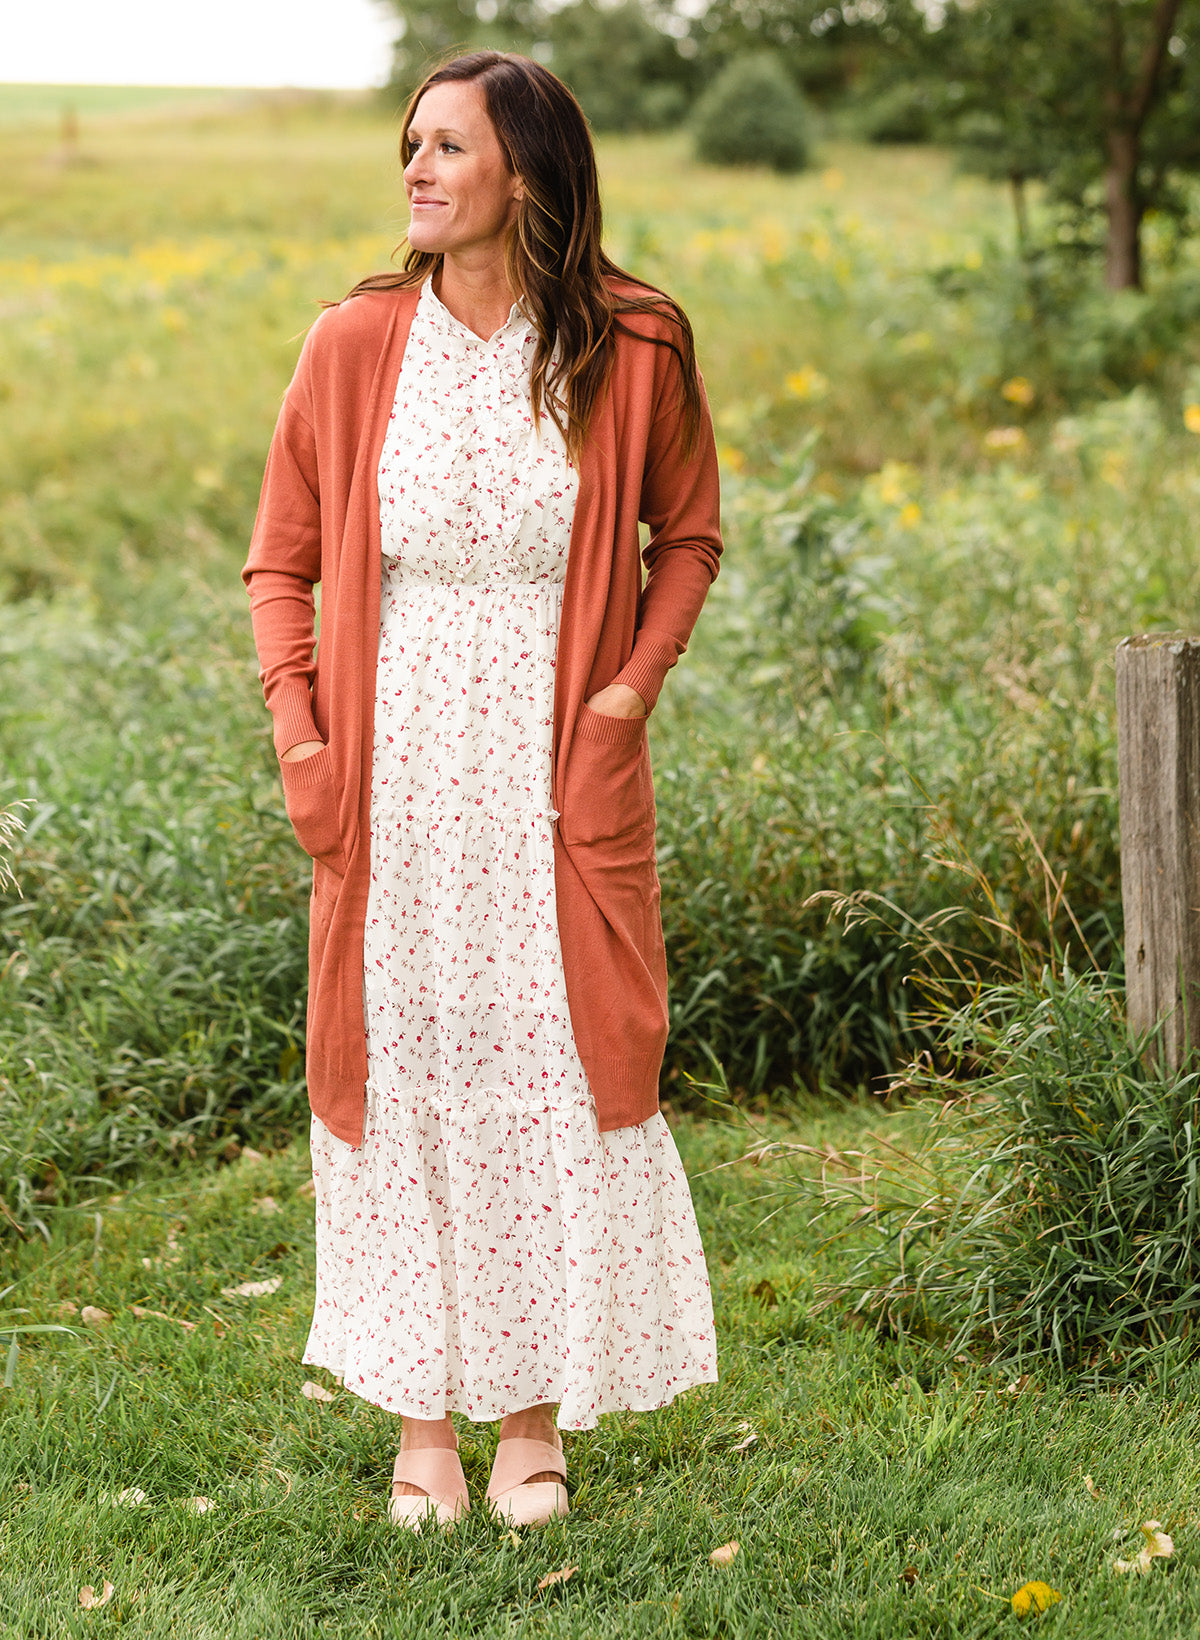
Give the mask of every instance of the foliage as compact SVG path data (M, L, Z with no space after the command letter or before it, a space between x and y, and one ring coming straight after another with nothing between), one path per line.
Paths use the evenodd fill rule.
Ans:
M836 1292L887 1333L934 1339L950 1358L971 1347L1009 1370L1029 1369L1049 1359L1056 1367L1129 1378L1192 1353L1200 1290L1200 1070L1173 1077L1158 1070L1146 1042L1130 1040L1119 988L1098 975L1046 968L1007 986L982 988L945 1015L939 1036L938 1071L920 1059L898 1079L906 1093L937 1097L923 1145L903 1156L889 1149L828 1159L822 1199L858 1206L856 1237L867 1237L866 1251Z
M855 99L852 108L854 129L867 141L878 143L913 143L928 142L934 137L938 112L933 91L927 82L907 79Z
M680 118L699 91L735 58L764 50L778 57L802 92L824 107L835 104L881 50L878 30L857 26L838 8L813 0L710 0L703 8L666 0L439 0L386 0L400 20L388 95L394 100L406 98L431 64L457 50L486 48L535 55L570 83L597 129L652 129Z
M776 57L766 53L755 53L731 60L708 88L695 109L693 120L697 156L712 165L766 165L780 172L796 172L808 163L807 121L802 99Z
M883 35L873 24L878 5L829 5L826 0L709 0L703 8L675 5L675 14L688 23L683 37L705 77L710 80L733 59L763 50L774 54L785 66L790 77L810 102L824 109L834 108L870 71L884 48Z
M549 64L577 96L594 131L646 131L680 124L692 97L696 75L693 64L679 54L676 42L653 24L639 0L622 0L621 4L601 6L594 0L576 0L547 16L543 32L549 47Z
M13 862L21 891L0 896L0 1190L16 1218L28 1224L48 1203L72 1199L88 1174L121 1180L156 1156L221 1146L238 1130L263 1138L288 1131L305 1108L302 1074L305 955L303 858L291 850L242 646L228 648L226 621L185 613L199 591L186 583L159 591L180 601L167 620L150 631L91 621L80 608L9 610L0 655L6 685L0 716L0 761L11 771L0 792L20 794L27 823Z
M942 130L975 165L1018 184L1039 177L1078 220L1084 237L1102 217L1107 284L1117 290L1141 285L1140 230L1146 211L1177 211L1184 205L1179 178L1200 168L1200 102L1197 98L1197 49L1188 27L1200 16L1196 0L1129 0L1101 7L1084 0L1013 0L1002 6L954 2L939 9L940 27L929 28L929 8L915 0L898 0L885 13L913 54L899 57L911 73L913 63L942 94Z
M393 0L402 25L395 49L389 96L405 100L430 66L458 49L492 49L537 55L572 88L594 130L653 130L680 122L694 93L698 70L695 59L681 54L670 8L657 8L637 0L602 5L595 0L571 0L565 5L546 4L539 0L407 0Z

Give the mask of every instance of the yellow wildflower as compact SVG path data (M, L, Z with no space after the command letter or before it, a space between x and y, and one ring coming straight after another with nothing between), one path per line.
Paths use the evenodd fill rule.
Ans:
M921 508L914 502L909 502L899 511L898 520L903 527L910 528L915 526L920 520L922 516Z
M1027 446L1028 440L1023 429L1016 426L998 426L990 429L984 434L983 443L986 448L994 450L1021 450Z
M1036 397L1036 390L1031 382L1025 377L1017 376L1006 381L1000 389L1002 397L1010 402L1024 406L1031 405Z
M1040 1581L1032 1581L1025 1584L1012 1595L1011 1602L1014 1613L1021 1618L1034 1611L1041 1613L1054 1604L1060 1602L1062 1597L1059 1591Z
M881 469L868 480L878 499L887 505L902 508L909 502L909 488L915 476L915 469L909 464L896 461L887 461Z
M1193 402L1186 405L1183 412L1183 418L1185 426L1189 432L1200 434L1200 403Z
M794 397L805 400L823 397L829 387L828 379L812 365L804 365L799 370L789 373L785 379L786 390Z

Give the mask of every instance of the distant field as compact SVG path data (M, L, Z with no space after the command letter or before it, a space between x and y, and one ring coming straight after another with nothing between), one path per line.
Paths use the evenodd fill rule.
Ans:
M42 124L58 122L66 109L72 109L79 118L156 114L194 110L208 113L245 106L261 100L294 96L292 92L223 87L165 86L51 85L0 83L0 124Z

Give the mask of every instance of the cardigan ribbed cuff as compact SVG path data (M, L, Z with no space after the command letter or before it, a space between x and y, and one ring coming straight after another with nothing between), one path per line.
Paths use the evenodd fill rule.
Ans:
M313 715L310 690L303 678L282 682L268 703L273 719L273 734L275 750L280 758L294 746L309 741L319 741L324 739L317 729Z
M662 1056L660 1051L656 1057L644 1055L634 1056L586 1055L585 1064L591 1076L601 1077L605 1095L603 1116L598 1118L599 1131L604 1132L623 1127L639 1125L651 1119L659 1111L659 1070Z
M653 710L668 670L675 664L682 649L677 640L667 634L643 629L638 632L630 659L611 681L633 688L645 701L648 713Z

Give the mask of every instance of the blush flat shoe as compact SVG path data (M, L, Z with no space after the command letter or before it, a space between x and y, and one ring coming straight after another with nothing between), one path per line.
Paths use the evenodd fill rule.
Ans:
M392 1523L405 1526L418 1533L430 1522L439 1527L449 1526L469 1510L469 1497L458 1451L451 1449L430 1448L403 1451L396 1456L388 1515ZM422 1488L425 1495L396 1494L395 1487L399 1482L406 1482Z
M488 1504L499 1519L512 1526L540 1525L569 1512L565 1458L561 1449L546 1442L528 1438L506 1438L498 1442L486 1496ZM548 1471L561 1475L563 1482L528 1482L527 1477L541 1471Z

